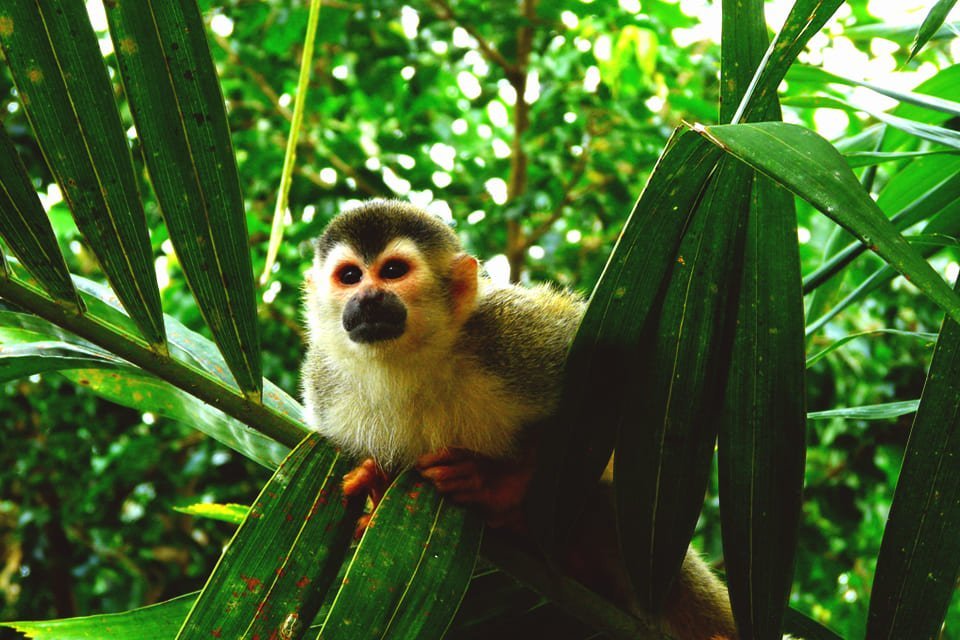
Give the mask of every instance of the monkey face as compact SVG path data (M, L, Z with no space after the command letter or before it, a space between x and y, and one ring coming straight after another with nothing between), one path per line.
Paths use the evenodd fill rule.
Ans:
M379 255L367 258L347 243L335 246L317 266L314 274L317 302L312 313L321 314L327 336L332 330L340 334L340 343L353 348L372 348L376 353L409 352L415 350L441 327L449 323L450 307L441 279L435 276L435 270L411 240L400 238L393 240Z

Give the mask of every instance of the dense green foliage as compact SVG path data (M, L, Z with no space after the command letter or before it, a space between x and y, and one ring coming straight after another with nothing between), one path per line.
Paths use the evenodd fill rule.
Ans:
M609 3L543 2L529 20L514 2L330 3L324 7L280 263L258 294L264 376L296 396L303 335L299 325L299 286L311 252L309 241L349 201L371 197L402 197L452 218L467 247L498 272L507 264L513 281L553 280L587 293L597 281L611 247L670 133L681 120L717 123L719 47L693 28L702 23L676 3L650 0L637 13ZM0 619L33 619L118 611L170 598L201 587L233 527L176 513L171 508L205 500L250 503L267 477L266 471L185 425L111 405L53 373L5 383L0 399L0 580ZM848 637L862 637L875 561L908 434L910 415L891 420L810 420L805 495L796 578L791 604ZM280 173L307 14L307 3L249 2L200 3L213 27L209 37L226 100L247 214L254 271L261 270ZM928 340L882 334L857 339L827 356L808 371L808 406L811 411L919 398L932 349ZM935 333L944 314L900 277L809 336L808 356L852 332L886 328ZM0 75L3 121L48 208L71 272L97 279L100 271L53 183L8 75ZM162 294L163 309L197 332L207 331L170 244L145 173L138 140L131 136ZM888 215L897 212L922 176L960 171L956 156L935 156L856 169ZM894 41L896 63L905 63L912 33L857 38L855 30L879 23L863 2L851 2L835 27L853 34L844 44L847 55L880 56ZM852 238L806 205L798 206L803 274L815 271L827 247L844 247ZM829 135L842 151L917 149L917 139L894 133L880 148L874 119L860 113ZM882 263L871 254L859 258L808 300L808 324L867 278ZM817 92L846 99L850 88L796 75L787 82L788 118L814 127ZM925 78L957 61L949 41L935 41L903 67ZM711 560L721 557L716 489L711 485L696 539ZM958 260L955 238L939 236L938 243L952 245L932 262L941 272ZM930 93L958 101L960 92L946 80ZM953 605L947 627L960 625L960 609ZM899 115L921 118L916 107L900 108ZM943 115L926 122L957 124ZM526 92L529 110L515 99ZM808 55L816 63L824 44Z

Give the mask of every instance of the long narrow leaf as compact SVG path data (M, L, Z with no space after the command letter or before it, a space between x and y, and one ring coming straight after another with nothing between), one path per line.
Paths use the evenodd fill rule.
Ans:
M380 503L365 533L324 623L320 636L324 640L340 640L395 639L426 640L441 638L456 612L470 579L481 541L482 524L475 514L449 504L412 469L397 478Z
M772 42L760 65L752 64L757 70L749 86L738 90L741 94L740 105L731 122L747 122L757 120L757 114L766 113L769 105L776 101L778 86L806 44L823 26L842 4L844 0L796 0L783 27Z
M64 304L82 311L83 305L71 279L51 225L15 148L5 130L0 125L0 233L10 249L52 297Z
M808 419L830 419L834 418L868 420L885 420L892 419L915 412L918 405L918 400L910 400L862 406L812 412L808 414Z
M752 170L730 187L750 196L740 220L747 228L742 254L741 279L732 285L739 291L731 355L727 360L725 398L719 411L718 466L724 555L732 608L741 638L779 638L791 587L798 532L805 452L804 443L803 311L799 280L799 259L796 241L796 214L792 196ZM736 50L730 39L754 39L755 47L724 63L722 70L722 102L741 103L745 120L781 120L775 87L803 45L838 6L834 3L797 3L766 56L759 53L768 41L762 1L725 1L723 7L723 48ZM747 105L742 102L749 91L744 71L755 69L759 89Z
M0 42L26 112L45 156L82 233L90 240L90 244L121 302L153 348L163 352L165 339L159 294L144 213L127 143L100 51L83 3L72 0L52 0L38 4L35 0L5 0L0 7Z
M846 77L827 71L824 68L798 64L791 68L787 75L787 82L796 80L801 82L818 84L831 83L865 87L903 103L941 112L950 116L960 116L960 103L928 94L918 87L917 91L900 91L873 83Z
M929 151L901 152L855 152L845 153L844 157L851 168L857 168L876 165L882 163L920 157L940 155L957 155L960 151L950 150L931 150Z
M0 312L0 380L5 381L45 372L58 372L106 399L142 412L149 412L178 421L193 427L268 468L275 468L287 453L289 449L193 396L77 337L60 331L54 326L28 314L12 312ZM203 345L203 338L197 340L186 344ZM281 391L277 390L278 397L286 397Z
M894 335L911 337L932 345L936 340L936 334L925 332L916 332L887 329L879 329L875 330L868 330L845 336L835 341L814 355L807 358L806 365L808 369L831 353L853 340L863 337L882 335Z
M658 163L632 213L598 283L569 354L558 423L551 428L551 437L543 444L528 501L530 526L547 542L562 534L578 515L584 499L610 459L618 426L631 411L625 402L627 373L642 365L644 323L674 262L684 229L717 162L718 154L685 132L676 136Z
M340 489L341 477L348 468L343 459L316 434L310 434L291 452L262 491L226 549L177 636L181 640L217 637L246 639L276 637L293 639L302 637L319 608L347 550L358 511L358 501L346 502Z
M958 0L937 0L936 4L933 6L924 19L919 28L912 44L908 61L912 60L914 57L939 30L943 24L947 16L955 5Z
M860 186L838 152L824 139L804 127L783 123L768 122L708 127L697 126L697 130L717 145L775 180L809 202L819 210L852 233L912 282L955 319L960 319L960 299L914 248L902 237Z
M171 318L165 317L172 339L170 353L164 354L148 349L114 295L108 288L78 277L74 281L89 311L80 317L55 303L32 283L19 264L12 260L9 265L13 271L13 277L0 279L0 297L40 317L50 326L58 326L58 332L48 333L71 342L70 334L82 338L82 343L95 345L120 357L261 433L264 438L275 442L288 449L296 445L308 431L301 421L302 410L296 402L276 386L268 383L264 397L267 403L255 403L242 396L233 381L225 382L227 376L222 359L210 341L188 330Z
M34 341L17 344L8 343L5 335L7 330L0 327L0 383L44 372L97 367L107 369L128 366L124 363L99 350L93 350L83 347L48 341Z
M749 204L749 184L752 171L738 162L722 159L684 234L673 268L659 299L659 310L649 316L641 341L640 366L633 367L627 375L629 412L620 419L614 475L617 498L617 525L624 559L639 600L650 610L659 612L669 587L679 571L701 510L711 468L726 377L717 373L729 359L732 321L729 305L735 302L740 273L745 211Z
M876 205L883 210L896 212L889 218L897 229L903 230L924 219L931 218L948 206L956 202L960 191L960 156L936 159L923 159L913 162L905 169L897 173L880 194ZM862 242L853 242L833 254L817 269L804 278L803 285L805 295L814 290L868 249Z
M945 127L912 120L860 105L850 103L840 99L828 96L799 96L784 99L784 104L798 107L819 108L831 108L849 111L861 111L886 124L913 136L960 150L960 133Z
M960 521L960 352L960 325L948 318L944 321L904 455L904 459L879 554L869 609L867 635L871 638L934 638L938 636L960 572L960 539L956 534Z
M789 597L798 530L805 455L803 318L795 217L792 196L759 175L754 186L736 335L719 442L719 477L724 550L732 603L742 637L765 638L780 637L780 620Z
M99 640L107 637L113 640L173 640L184 619L195 601L199 592L194 592L160 603L120 613L108 614L44 621L6 622L0 623L0 627L10 627L26 635L34 640Z
M143 147L145 160L175 249L198 305L241 390L257 398L261 392L261 369L254 288L243 201L224 108L224 101L205 39L202 19L195 2L180 0L146 0L141 3L107 2L107 16L125 87Z

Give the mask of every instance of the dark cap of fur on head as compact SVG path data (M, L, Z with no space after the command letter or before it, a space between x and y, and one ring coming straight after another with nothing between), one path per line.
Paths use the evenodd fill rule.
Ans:
M457 252L462 250L457 236L442 220L410 204L394 200L372 200L338 215L330 223L324 232L314 243L319 259L324 259L336 244L345 243L354 248L364 260L371 261L383 251L389 242L399 237L405 237L413 240L427 252L442 250Z

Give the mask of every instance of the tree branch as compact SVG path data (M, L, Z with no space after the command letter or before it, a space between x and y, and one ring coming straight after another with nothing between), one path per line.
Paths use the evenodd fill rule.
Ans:
M516 71L516 65L512 64L505 58L485 39L484 39L474 27L459 20L455 16L452 9L446 0L432 0L431 4L433 5L439 18L449 22L463 29L478 42L478 47L485 58L503 69L508 76Z

